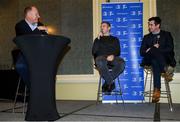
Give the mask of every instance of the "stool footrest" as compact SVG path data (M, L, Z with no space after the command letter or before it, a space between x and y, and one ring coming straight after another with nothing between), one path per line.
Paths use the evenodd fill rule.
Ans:
M144 67L145 75L145 82L143 96L145 97L149 97L149 103L151 102L153 95L153 89L152 91L153 87L153 76L152 69L149 67ZM165 90L163 90L162 89L160 98L167 98L169 106L170 111L174 110L173 109L171 94L171 90L170 89L169 84L168 82L164 80ZM149 88L150 89L146 90L146 86L148 82L147 83L148 79L149 78L150 78L149 80L150 86L149 84Z

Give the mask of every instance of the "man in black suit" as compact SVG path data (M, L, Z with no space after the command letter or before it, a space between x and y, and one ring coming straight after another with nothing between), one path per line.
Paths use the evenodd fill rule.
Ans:
M140 51L141 56L143 57L142 66L148 65L152 67L153 72L154 90L153 95L152 102L158 102L160 98L161 80L161 75L164 76L164 77L166 81L170 81L172 80L173 68L175 67L176 63L175 59L174 58L174 48L173 39L170 32L165 31L160 29L161 25L161 19L158 17L151 17L153 18L149 18L148 26L149 30L150 33L144 36L141 46ZM168 72L170 71L171 73Z
M45 26L40 22L39 23L40 16L38 10L35 6L29 6L24 9L24 16L25 18L16 24L15 28L16 34L16 36L26 35L33 34L37 34L41 35L42 34L47 35L47 31L48 31L47 27ZM16 69L19 74L20 75L27 86L30 87L29 77L29 73L27 63L25 58L21 52L20 53L17 60L16 65Z

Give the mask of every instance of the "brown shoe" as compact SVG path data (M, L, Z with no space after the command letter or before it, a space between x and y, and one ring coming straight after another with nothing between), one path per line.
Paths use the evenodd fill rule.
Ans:
M168 81L169 82L173 80L173 78L174 74L172 72L171 74L167 72L165 73L161 73L162 77L164 77L165 81Z
M168 76L164 77L166 82L167 80L169 82L173 80L173 75L166 75Z
M168 81L169 82L173 80L174 72L174 68L170 66L169 66L165 68L166 70L166 72L165 73L161 73L161 76L164 77L165 81Z
M153 92L152 103L156 103L159 102L160 98L160 92L161 94L160 89L156 88L155 88Z

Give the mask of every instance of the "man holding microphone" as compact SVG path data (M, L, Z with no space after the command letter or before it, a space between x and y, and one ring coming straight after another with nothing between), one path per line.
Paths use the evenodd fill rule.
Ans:
M110 30L111 26L109 22L103 21L101 24L101 31L98 36L94 41L93 47L92 49L92 53L94 57L96 67L102 77L105 81L105 82L102 87L102 91L105 92L110 92L115 88L115 84L113 81L114 79L120 75L123 71L125 67L125 63L123 59L119 57L120 55L120 45L119 40L118 38L111 35L110 34ZM109 72L109 67L112 70L110 71Z

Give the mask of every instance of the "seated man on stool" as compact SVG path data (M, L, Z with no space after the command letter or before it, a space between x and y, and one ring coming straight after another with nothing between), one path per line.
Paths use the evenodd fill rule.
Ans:
M112 81L117 77L123 72L125 65L125 64L124 60L119 57L120 53L120 46L119 39L115 37L110 35L110 30L111 26L109 22L105 22L105 21L101 23L101 31L99 35L94 41L92 52L93 55L95 60L95 64L97 69L102 77L105 81L105 82L102 87L102 91L105 92L111 92L115 87L115 83ZM109 66L111 69L111 71L109 71Z
M17 23L15 27L16 35L16 36L37 34L41 35L42 34L47 35L47 27L46 27L41 23L39 22L40 16L38 10L35 6L29 6L24 9L24 17L26 18ZM16 69L17 71L20 75L27 86L28 88L30 87L29 78L29 73L27 63L25 59L25 58L21 52L20 53L17 60L16 65Z
M141 46L140 51L141 56L143 57L143 61L141 65L142 66L151 66L152 68L153 73L154 89L153 95L152 102L158 102L160 98L161 80L161 74L165 79L167 81L171 81L172 79L173 74L173 70L176 64L176 62L174 58L174 48L173 39L170 32L165 31L160 29L161 23L161 19L158 17L151 17L153 18L149 18L148 26L149 30L150 33L144 36Z

